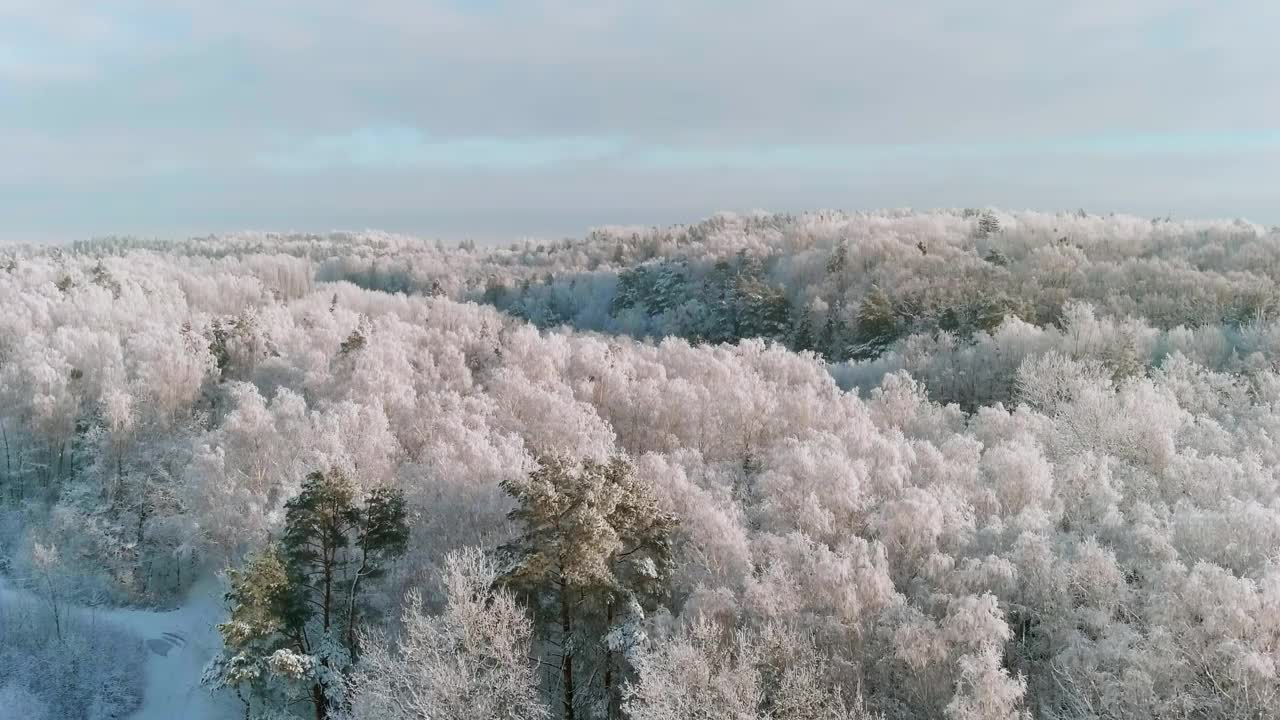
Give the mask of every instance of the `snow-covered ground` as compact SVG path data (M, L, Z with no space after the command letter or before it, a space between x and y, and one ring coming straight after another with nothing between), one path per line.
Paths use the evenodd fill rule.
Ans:
M109 618L134 630L144 641L148 649L143 704L132 720L216 720L237 716L238 709L231 698L215 696L199 682L204 666L219 650L221 642L215 627L225 614L221 582L214 576L208 575L191 589L185 603L178 609L165 612L122 609L105 610Z
M221 646L215 627L224 614L222 584L216 576L208 575L195 585L180 608L168 611L97 607L78 607L71 610L133 631L147 647L143 702L131 720L222 720L239 716L240 708L234 699L224 694L216 696L200 683L203 667ZM0 576L0 604L34 597L27 591L16 587Z

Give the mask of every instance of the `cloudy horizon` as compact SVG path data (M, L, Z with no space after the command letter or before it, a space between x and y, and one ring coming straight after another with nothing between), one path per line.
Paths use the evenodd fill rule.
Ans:
M376 228L419 235L489 240L582 234L590 225L690 222L720 210L988 206L1202 217L1239 217L1280 224L1280 94L1273 92L1280 60L1270 47L1280 8L1263 0L1216 3L1195 0L1055 3L981 0L958 9L940 0L888 4L806 0L797 3L537 0L388 0L357 9L339 2L132 0L106 8L73 0L10 0L0 4L0 189L0 240L70 240L105 234L176 236L243 229L314 230Z

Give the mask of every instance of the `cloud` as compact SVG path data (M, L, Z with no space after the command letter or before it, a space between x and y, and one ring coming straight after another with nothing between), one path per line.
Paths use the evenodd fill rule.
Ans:
M282 140L278 149L261 154L256 160L263 169L288 174L344 169L369 171L440 170L527 171L559 166L608 163L650 170L722 169L775 170L856 170L904 162L1031 158L1051 156L1101 156L1123 158L1164 157L1189 158L1280 149L1280 130L1221 132L1115 134L999 142L887 144L673 144L649 143L616 137L467 137L436 140L419 129L393 126L367 126L345 133L318 136L299 141Z
M729 207L868 203L955 205L989 185L983 203L1076 206L1089 187L1132 208L1158 205L1211 177L1213 188L1278 186L1280 171L1261 161L1274 155L1280 66L1270 35L1280 21L1280 5L1264 0L1210 3L1199 0L953 1L739 0L381 0L356 6L336 0L126 0L113 4L68 0L9 0L0 11L0 187L81 202L77 226L93 232L96 218L150 228L145 204L124 219L99 199L128 184L155 199L151 215L169 221L200 205L212 182L231 195L265 175L348 193L325 213L386 205L368 194L393 188L473 187L486 208L514 208L545 192L572 225L572 197L584 188L614 188L658 222L686 213ZM249 215L247 198L225 204L224 223L305 224L307 208L284 202ZM1184 201L1185 206L1227 215L1276 211L1247 193L1214 192ZM920 178L891 194L867 188L877 174ZM37 231L68 222L62 215L8 214ZM1060 198L1030 190L1063 184ZM385 208L387 218L412 214L408 208ZM420 203L412 193L394 193L406 203ZM16 209L1 197L0 213Z
M532 138L468 137L436 140L419 129L394 126L366 126L347 133L316 136L301 142L285 142L283 149L263 154L258 159L259 164L271 170L293 173L342 168L381 170L441 169L527 170L562 164L598 160L617 154L623 146L619 139L604 137L538 137Z
M939 161L1041 158L1059 156L1099 156L1117 158L1170 157L1191 158L1227 153L1254 152L1280 149L1280 129L1275 130L1223 132L1115 134L1071 137L1049 137L1001 142L885 144L815 144L747 145L713 148L699 146L632 148L631 155L646 166L675 168L696 167L719 167L767 170L784 168L805 169L852 169L918 161Z

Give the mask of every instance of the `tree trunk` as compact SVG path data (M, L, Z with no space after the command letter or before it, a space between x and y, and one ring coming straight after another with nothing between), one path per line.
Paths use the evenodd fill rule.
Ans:
M331 548L324 547L321 557L324 587L323 618L323 628L327 635L331 625L332 585L333 572L336 561L336 549L331 556ZM312 699L316 712L316 720L326 720L328 716L328 699L324 691L323 683L315 683L312 690ZM321 665L326 668L330 667L327 655L321 658Z
M244 720L250 720L252 706L250 701L243 696L240 686L237 685L235 689L237 698L243 703L245 707Z
M355 647L356 601L357 589L360 581L366 572L368 556L368 549L362 545L361 550L362 554L360 567L358 568L352 581L347 610L347 649L354 662L356 656Z
M61 614L59 604L58 596L50 575L46 569L45 576L49 594L49 601L54 621L56 637L60 645L64 642L61 629Z
M123 452L117 452L117 465L116 482L115 495L117 499L123 494L124 490ZM113 503L114 505L115 499L114 498Z
M7 433L7 429L3 421L0 421L0 438L3 438L5 454L5 463L6 467L5 480L5 485L8 486L12 481L13 472L10 445Z
M138 520L136 531L136 545L139 549L139 559L145 557L145 524L149 516L147 500L144 492L140 502ZM150 582L152 562L148 560L142 563L143 572L142 587L142 591L145 596Z
M331 619L330 613L332 601L332 579L334 564L335 560L330 558L328 548L326 548L322 556L323 567L322 571L323 575L324 590L323 613L323 627L326 632L330 629Z
M564 720L574 720L575 715L574 710L573 652L572 647L572 611L568 588L562 586L560 610L562 650L562 675Z
M317 682L312 689L312 701L315 708L315 712L316 720L327 720L329 714L328 699L321 684Z
M613 685L613 673L614 653L612 647L606 640L606 649L603 675L606 704L606 720L613 720L618 716L615 709L615 701ZM606 602L606 634L612 631L614 616L614 604L611 597Z

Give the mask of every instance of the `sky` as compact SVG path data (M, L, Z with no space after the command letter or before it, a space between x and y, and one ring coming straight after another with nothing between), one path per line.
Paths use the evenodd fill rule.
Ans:
M318 231L374 228L433 237L488 240L581 235L593 225L686 223L719 211L966 207L1114 212L1280 222L1280 4L1271 0L786 0L0 0L0 240L60 241L112 234L170 237L245 229Z

